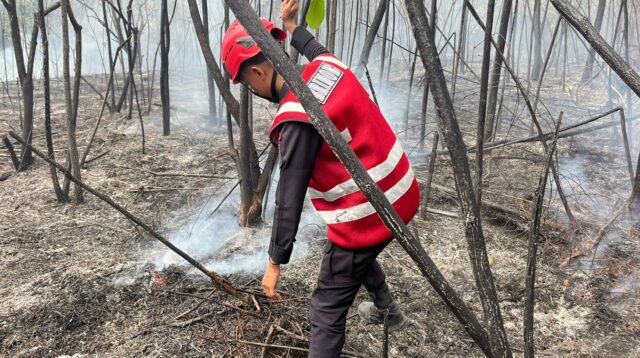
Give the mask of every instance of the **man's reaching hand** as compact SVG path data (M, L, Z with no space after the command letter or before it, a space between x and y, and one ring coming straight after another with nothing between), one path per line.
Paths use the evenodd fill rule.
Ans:
M297 26L295 19L298 12L299 7L298 0L283 0L282 2L281 13L280 18L282 19L284 27L291 33L295 30Z
M277 293L276 289L280 274L280 265L272 262L270 257L269 259L266 270L262 280L262 284L265 295L269 298L275 301L279 301L283 298Z

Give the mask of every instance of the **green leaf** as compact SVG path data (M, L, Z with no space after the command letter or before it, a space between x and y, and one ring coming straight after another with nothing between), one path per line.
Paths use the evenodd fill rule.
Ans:
M311 0L310 6L306 16L306 20L309 27L313 29L317 29L323 21L325 17L325 0Z

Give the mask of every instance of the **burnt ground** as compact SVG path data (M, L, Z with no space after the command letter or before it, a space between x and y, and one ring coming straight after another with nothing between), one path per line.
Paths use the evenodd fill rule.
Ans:
M316 233L302 256L284 268L280 288L285 300L280 303L267 302L260 294L260 272L226 275L235 286L254 293L257 301L235 299L214 289L206 278L184 265L155 267L148 253L167 250L108 206L86 192L84 205L57 204L51 187L48 166L40 159L31 168L0 183L0 357L93 356L120 357L139 356L305 356L291 347L306 348L308 333L308 298L314 287L324 237ZM545 202L548 208L539 247L535 321L536 347L539 355L558 356L634 357L640 355L640 303L638 276L640 246L635 228L637 218L627 213L610 228L592 262L592 251L575 249L593 242L599 229L610 217L619 198L624 198L629 189L624 159L615 130L608 129L559 142L561 170L570 200L582 224L582 233L569 231L555 191ZM232 179L154 176L150 171L235 177L235 169L227 151L225 130L211 128L199 111L181 103L180 95L189 96L189 82L175 83L175 123L171 137L161 136L159 107L153 104L151 113L145 113L146 153L142 155L138 122L118 113L105 116L89 158L108 151L81 171L84 180L169 237L184 223L177 219L185 213L195 215L208 197L220 194L221 186ZM527 144L497 150L488 155L485 198L521 213L514 216L490 210L484 217L484 231L505 323L514 352L521 356L528 215L542 165L540 145ZM412 321L407 330L390 335L390 355L396 357L482 356L474 344L396 242L379 257L396 297ZM429 213L425 219L417 218L410 224L437 265L480 318L482 314L467 254L463 227L457 218ZM363 356L380 356L383 342L382 327L363 326L354 310L349 314L346 349ZM82 153L99 111L99 98L83 83L77 136ZM545 102L548 108L565 110L565 124L577 121L602 110L567 95ZM66 141L61 84L54 80L54 128L57 159L63 158ZM459 113L466 141L473 144L475 102L461 99ZM18 115L5 95L0 111L0 132L19 126ZM429 207L454 213L458 211L455 199L434 189ZM452 176L446 156L439 156L434 183L453 188ZM524 136L529 115L520 108L509 134L513 138ZM424 151L410 149L419 180L425 179ZM287 347L263 349L251 343L265 342L272 324L284 328L271 334L270 343ZM45 148L41 119L36 120L34 145ZM5 150L0 153L0 174L12 171ZM405 149L415 148L415 128L406 139ZM256 132L266 132L266 120L256 120ZM473 97L474 93L461 90L458 98ZM36 118L42 118L42 104L39 100ZM546 88L547 93L562 93L558 88ZM265 136L260 136L258 148L266 145ZM412 117L418 117L419 106L414 106ZM507 101L515 101L514 92L508 93ZM367 298L362 291L355 304ZM572 247L576 257L567 262ZM513 114L505 114L505 124Z

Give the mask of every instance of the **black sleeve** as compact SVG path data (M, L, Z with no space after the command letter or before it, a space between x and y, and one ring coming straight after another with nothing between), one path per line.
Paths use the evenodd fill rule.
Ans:
M314 165L316 156L323 142L322 138L311 124L299 122L285 122L278 128L281 135L279 144L280 164L280 177L276 191L276 202L272 234L268 254L275 263L284 264L289 262L299 223L306 192Z
M330 53L322 44L320 44L306 28L302 26L298 26L294 31L292 35L291 45L295 48L306 57L309 61L313 61L316 57L323 54Z

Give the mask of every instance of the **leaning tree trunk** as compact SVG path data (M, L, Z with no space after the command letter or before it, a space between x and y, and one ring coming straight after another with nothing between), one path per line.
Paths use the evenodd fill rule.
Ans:
M389 0L380 0L373 19L371 26L370 26L364 41L364 43L358 64L355 73L358 78L364 73L365 67L368 63L369 56L377 33L380 26L384 17Z
M168 16L168 0L162 0L160 30L161 61L160 78L160 90L162 106L162 112L163 134L166 136L170 134L170 107L169 84L169 60L170 38L170 32Z
M495 55L493 60L493 64L489 86L489 92L487 106L487 110L485 132L484 136L485 140L490 141L493 139L497 106L498 92L501 75L502 63L500 56ZM505 0L502 5L502 10L498 34L498 50L503 53L505 52L507 32L511 15L512 0Z
M79 159L76 138L77 104L78 104L79 82L81 70L81 37L79 37L81 28L73 21L74 29L76 33L75 77L73 95L72 93L69 69L70 65L69 42L69 26L68 26L71 10L69 0L61 0L61 14L63 53L63 66L64 92L68 130L68 157L70 162L73 175L78 181L82 181L81 176ZM73 199L74 203L78 204L83 202L83 198L82 187L76 184L74 187L74 194Z
M241 1L225 0L241 23L247 30L258 44L267 58L272 62L309 115L311 122L348 171L355 182L376 210L387 227L416 263L421 271L425 276L483 351L487 354L491 354L486 333L475 317L442 275L423 248L418 240L409 230L398 215L384 194L368 174L355 154L324 112L314 96L280 47L267 32L248 2ZM432 42L430 56L437 61L437 53ZM465 151L460 148L465 156Z
M503 323L494 282L488 260L480 218L480 204L476 200L475 194L473 189L466 148L459 128L451 98L446 83L442 67L425 12L424 4L419 0L405 0L409 17L420 53L424 68L428 69L426 76L438 113L436 117L439 128L447 145L451 159L456 185L459 195L462 213L461 217L465 218L465 231L469 247L469 253L488 328L492 355L498 357L505 357L512 356Z
M582 81L588 81L592 76L593 68L595 60L595 53L593 49L589 49L588 55L582 75ZM601 29L604 16L606 5L606 0L599 0L596 12L595 22L594 25L597 32L599 33Z

